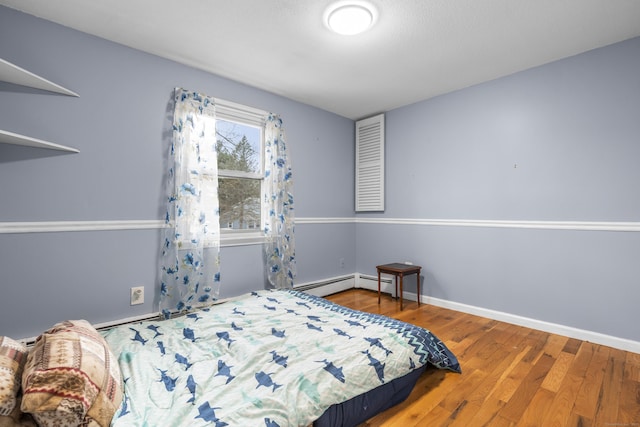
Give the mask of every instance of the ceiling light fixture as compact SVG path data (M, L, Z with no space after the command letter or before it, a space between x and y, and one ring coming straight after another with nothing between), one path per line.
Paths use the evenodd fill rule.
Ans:
M325 14L325 22L329 29L341 35L355 35L364 32L372 26L376 17L375 10L370 4L360 1L343 1L334 4L328 8Z

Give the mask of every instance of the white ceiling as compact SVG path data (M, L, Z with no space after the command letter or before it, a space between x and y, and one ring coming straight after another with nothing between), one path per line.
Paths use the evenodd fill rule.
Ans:
M354 119L358 119L640 35L640 0L368 0L378 11L378 21L372 29L358 36L341 36L331 33L323 24L323 12L336 0L0 0L0 4L97 36L204 70Z

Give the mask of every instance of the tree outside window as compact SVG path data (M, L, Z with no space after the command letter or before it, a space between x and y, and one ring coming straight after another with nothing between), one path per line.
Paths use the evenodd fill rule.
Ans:
M216 123L216 147L218 163L218 193L221 231L238 231L242 230L257 231L261 230L261 188L263 176L262 171L262 146L263 132L261 128L233 121L218 119Z

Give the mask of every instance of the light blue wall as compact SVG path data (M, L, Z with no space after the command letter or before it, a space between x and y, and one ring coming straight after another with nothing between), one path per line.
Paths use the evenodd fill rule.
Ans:
M305 218L353 218L353 121L299 103L0 7L0 56L79 93L80 99L46 94L0 83L0 128L78 148L81 153L60 155L50 151L0 145L0 222L29 221L156 220L162 218L162 178L173 87L180 86L281 114L285 122L295 175L298 284L356 272L373 275L378 263L409 260L423 265L426 295L639 341L637 303L640 299L640 233L482 228L393 224L309 223ZM396 110L386 114L386 213L355 215L358 219L382 218L574 221L639 221L640 143L640 39L635 39ZM155 311L158 230L124 230L108 232L0 234L0 335L34 336L57 321L75 317L101 322ZM223 297L262 287L263 276L260 246L222 248ZM130 286L146 285L146 304L132 307L127 304Z
M357 218L565 221L640 222L640 37L389 112L386 116L386 209L385 214L361 215ZM377 263L410 260L424 267L425 293L434 297L638 341L640 337L638 302L640 295L640 232L621 232L513 229L391 224L357 224L357 271L374 275Z
M173 88L179 86L282 115L293 162L297 217L343 217L353 215L353 124L351 120L210 74L128 48L0 6L0 57L79 93L79 98L48 94L0 82L0 128L80 149L80 154L61 154L51 151L0 144L0 222L151 220L161 220L163 209L162 188L165 158L170 136L171 99ZM157 311L156 288L159 230L124 230L118 231L0 234L0 333L20 338L36 335L54 323L65 319L85 318L95 323ZM355 271L355 224L297 224L298 284ZM261 246L225 247L221 251L222 296L229 296L264 287ZM146 294L144 305L129 307L129 287L145 284ZM337 264L340 257L346 258L344 270ZM319 180L329 164L331 173Z

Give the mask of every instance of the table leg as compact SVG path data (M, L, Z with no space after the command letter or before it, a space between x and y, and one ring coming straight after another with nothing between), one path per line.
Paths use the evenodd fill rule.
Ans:
M380 297L381 289L381 274L379 268L378 270L378 303L379 305L381 301Z
M403 309L403 274L401 273L399 274L400 278L400 296L399 294L400 300L400 304L401 312ZM396 278L397 280L397 277Z
M396 274L394 274L395 286L395 292L394 296L397 300L398 296L398 275Z
M420 268L417 273L417 298L418 306L420 306Z

